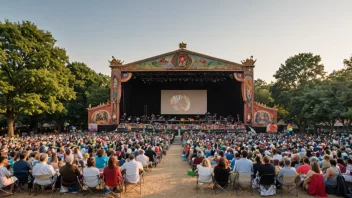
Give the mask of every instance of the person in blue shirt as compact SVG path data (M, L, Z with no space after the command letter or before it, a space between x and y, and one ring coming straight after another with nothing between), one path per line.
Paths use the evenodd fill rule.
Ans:
M33 183L34 179L31 177L30 176L30 173L32 169L32 165L28 162L26 160L28 156L28 152L26 151L22 151L19 156L20 158L20 160L14 163L13 167L14 175L15 176L16 176L20 183L25 183L29 182L28 184L28 188L32 188ZM29 181L29 176L31 179Z
M240 157L240 153L236 153L234 158L232 160L230 166L231 170L234 170L236 159L239 159Z
M226 156L225 154L227 160L232 160L234 158L234 154L232 149L228 149L227 154L226 152Z
M109 159L105 154L105 150L104 149L100 149L99 151L98 149L97 156L95 158L96 163L96 167L99 169L102 169L106 167Z

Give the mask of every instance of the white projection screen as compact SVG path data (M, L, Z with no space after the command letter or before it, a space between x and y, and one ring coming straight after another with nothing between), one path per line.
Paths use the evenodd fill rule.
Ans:
M207 111L207 90L161 90L161 114L205 114Z

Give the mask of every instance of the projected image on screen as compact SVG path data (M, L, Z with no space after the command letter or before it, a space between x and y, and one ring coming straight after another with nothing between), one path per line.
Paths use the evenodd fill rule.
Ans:
M161 114L205 114L207 111L207 90L161 90Z
M170 103L174 110L178 111L182 111L186 112L190 110L191 106L191 103L189 98L185 95L175 95L170 99Z

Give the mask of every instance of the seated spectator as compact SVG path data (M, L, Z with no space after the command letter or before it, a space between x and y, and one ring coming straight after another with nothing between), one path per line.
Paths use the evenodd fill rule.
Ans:
M297 174L296 169L292 167L291 166L291 160L287 158L285 158L284 161L284 167L280 169L280 171L278 175L278 182L281 183L282 183L282 177L289 176L296 176Z
M155 163L155 161L156 153L153 151L151 146L150 145L145 153L146 156L148 156L150 162Z
M19 156L20 156L20 160L14 163L13 169L14 173L14 174L18 179L20 181L27 181L28 183L28 176L29 178L28 172L29 174L32 170L32 165L28 162L26 160L28 156L28 152L26 151L22 151Z
M303 165L301 166L297 169L297 173L300 175L307 175L308 171L311 169L310 166L310 162L308 158L306 157L304 157L303 160Z
M253 165L252 161L247 159L247 151L242 151L242 157L240 159L236 160L235 167L234 166L234 171L237 171L239 173L249 173L253 174Z
M234 158L234 153L232 149L228 149L228 150L225 156L226 156L226 159L230 161Z
M232 160L230 166L231 170L234 170L236 160L240 159L240 153L237 152L235 155L235 156Z
M84 178L83 183L90 187L95 187L100 184L99 183L98 177L100 177L100 173L98 168L95 167L95 158L92 157L87 160L87 167L84 168L82 172L82 174Z
M282 155L278 153L279 152L275 149L274 148L272 152L273 154L273 158L271 159L275 160L278 159L276 160L282 161Z
M48 155L46 154L42 154L40 157L40 161L37 165L33 167L32 175L35 177L38 176L47 175L51 177L53 177L57 175L56 171L54 170L53 166L47 164L48 159ZM51 184L51 180L41 180L35 179L34 182L34 184L44 185L48 185Z
M261 185L269 185L274 183L276 171L275 168L275 166L270 163L270 158L269 156L265 156L263 160L265 164L259 167L258 172L259 177L262 177L264 175L269 175L273 174L274 175L272 179L268 177L269 178L263 179L261 179L260 182Z
M82 154L79 149L78 147L75 147L73 151L74 158L79 161L80 160L84 159L83 158Z
M0 188L9 187L9 192L12 192L13 190L15 181L17 181L17 178L15 177L11 177L11 173L7 168L8 164L9 166L9 162L7 158L8 157L1 156L0 159Z
M343 175L346 171L346 167L344 161L340 158L338 158L337 161L337 166L340 170L340 171Z
M125 171L125 177L129 183L136 183L139 181L140 177L140 173L144 172L143 171L143 167L141 163L136 161L134 155L130 155L129 158L129 162L125 162L121 168L121 171Z
M143 167L147 167L149 164L149 158L144 154L144 150L139 150L139 154L136 158L136 161L140 162L140 164L141 162Z
M202 163L198 165L197 164L198 176L199 174L198 180L201 182L207 183L212 181L213 168L212 170L210 163L208 159L203 159Z
M97 156L95 158L96 163L96 167L99 169L104 169L106 166L108 162L109 158L105 155L105 151L104 149L100 149L99 151L98 149Z
M34 161L32 163L33 167L40 162L40 153L36 153L34 159Z
M74 192L77 192L79 188L79 184L77 180L77 178L80 174L80 172L77 165L75 164L73 164L74 159L73 155L68 155L65 160L66 162L66 164L59 169L60 173L60 175L62 178L62 186L72 188L73 193Z
M122 177L122 176L116 157L110 155L107 167L104 168L104 178L106 186L110 189L111 189L115 187L123 182ZM117 189L120 190L122 189Z
M325 172L329 167L330 169L331 164L330 163L330 156L327 154L325 154L323 159L324 159L322 163L322 171Z
M340 172L338 168L336 167L337 163L335 160L331 159L330 162L331 167L327 169L325 174L324 177L325 178L324 180L325 186L335 187L337 184L337 176L338 176Z
M321 172L319 166L317 162L313 162L312 164L311 162L311 170L308 171L307 176L304 180L304 184L303 185L304 189L306 189L307 191L310 182L314 173L315 175L316 173L321 174Z
M256 156L255 161L253 164L253 177L254 179L257 175L257 171L263 166L262 164L262 160L260 156Z
M217 183L222 187L224 187L228 185L228 181L230 173L230 169L229 167L226 159L222 157L221 159L220 157L219 163L214 169L214 178Z
M53 153L52 155L52 159L50 165L52 165L55 170L60 168L62 165L63 167L63 165L62 161L59 161L57 154L58 153Z
M197 157L195 157L193 161L193 165L195 166L202 163L202 162L204 158L202 152L198 151L197 153Z

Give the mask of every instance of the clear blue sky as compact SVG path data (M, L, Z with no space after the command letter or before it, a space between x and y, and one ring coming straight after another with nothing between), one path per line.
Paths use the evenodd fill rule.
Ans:
M326 71L330 72L343 67L343 59L350 57L352 53L352 0L331 1L327 0L264 1L258 0L237 1L233 0L224 1L204 0L195 1L181 0L174 1L164 0L142 0L113 1L69 0L52 1L42 0L31 1L25 0L2 0L0 6L0 20L8 19L12 21L30 20L36 24L42 29L49 30L58 41L58 45L66 49L71 61L82 61L97 72L109 74L108 60L113 56L128 63L178 49L178 43L184 40L188 45L188 49L194 51L236 62L245 59L252 55L257 59L255 77L269 81L274 80L272 76L282 63L289 57L301 52L310 52L321 55Z

